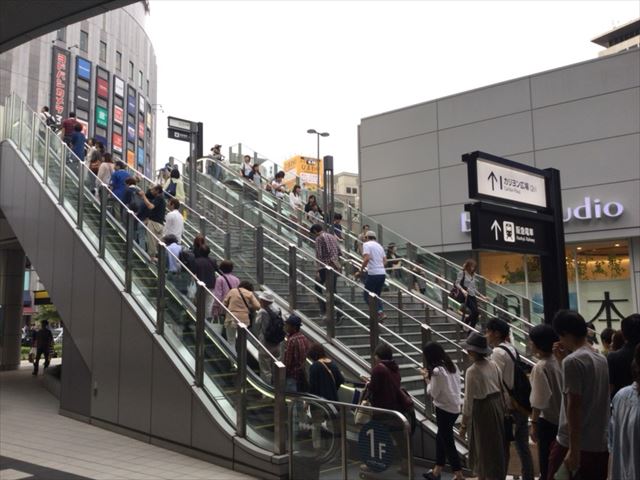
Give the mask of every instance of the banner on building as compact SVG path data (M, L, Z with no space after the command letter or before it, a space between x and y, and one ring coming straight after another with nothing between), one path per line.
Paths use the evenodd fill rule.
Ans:
M70 53L66 50L54 46L52 49L52 63L50 91L50 113L59 121L67 117L68 113L69 77Z

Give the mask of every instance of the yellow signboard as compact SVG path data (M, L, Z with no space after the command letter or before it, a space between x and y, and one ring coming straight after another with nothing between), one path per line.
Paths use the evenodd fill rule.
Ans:
M300 156L298 155L286 160L283 165L284 171L288 174L285 183L289 189L298 181L303 188L313 190L317 189L318 179L318 171L320 171L320 188L323 184L323 177L322 167L323 161L313 158Z

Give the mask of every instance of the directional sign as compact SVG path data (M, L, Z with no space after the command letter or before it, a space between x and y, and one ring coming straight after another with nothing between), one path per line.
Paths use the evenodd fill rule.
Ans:
M371 471L378 473L385 471L390 467L394 459L394 445L388 428L384 424L374 421L370 421L361 428L358 437L358 451L360 459Z
M545 255L549 252L549 231L552 225L552 217L542 214L535 214L531 212L519 211L494 205L480 202L464 206L470 213L472 227L472 248Z
M190 142L191 138L191 134L188 132L184 132L184 131L173 128L169 127L171 128L168 128L168 137L171 139L183 141L188 142Z
M190 132L193 130L192 126L192 122L187 120L181 119L174 117L168 117L168 126L170 129L181 130L185 132Z
M463 160L468 166L469 192L470 198L485 199L537 209L546 209L548 205L548 198L546 184L548 174L545 171L514 162L482 152L474 152L463 156Z

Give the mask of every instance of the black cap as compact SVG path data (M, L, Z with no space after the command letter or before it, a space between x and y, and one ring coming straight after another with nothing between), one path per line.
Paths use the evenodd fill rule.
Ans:
M293 314L289 316L285 322L286 323L295 327L296 327L300 328L302 324L302 321L300 317L294 314Z

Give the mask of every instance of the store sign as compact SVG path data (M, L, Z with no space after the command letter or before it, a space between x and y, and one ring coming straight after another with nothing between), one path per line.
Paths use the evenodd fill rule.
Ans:
M121 98L124 98L125 85L123 80L118 77L114 76L114 89L115 95L116 95Z
M551 221L551 217L547 215L538 215L524 216L519 213L512 213L507 209L494 207L490 205L475 203L466 207L470 212L471 223L476 227L472 233L472 248L505 251L532 254L544 254L549 251L548 236L549 225Z
M129 124L127 126L127 140L132 142L135 141L135 129L133 125Z
M122 153L123 141L122 135L121 135L117 133L113 133L112 138L112 142L113 150L118 153Z
M91 62L81 57L76 57L76 76L85 80L90 81L91 79Z
M547 209L547 197L546 176L544 171L482 152L474 152L463 156L463 161L468 165L469 197L475 199L485 199L518 206L531 207L538 209Z
M67 109L69 90L69 63L70 55L68 51L54 46L52 49L52 67L50 89L50 107L52 115L59 121L67 116Z
M107 128L108 124L108 112L106 108L98 106L96 106L96 124L102 127Z
M137 154L137 163L138 167L144 167L144 148L140 147L138 147Z
M563 220L565 224L575 220L582 221L597 221L605 218L614 219L621 217L625 210L623 203L615 201L611 201L604 203L599 199L593 199L590 197L584 197L583 203L575 207L567 207L564 213ZM466 233L471 232L471 226L469 212L460 212L460 231Z
M144 139L145 134L145 130L143 121L140 121L138 124L138 137L142 139Z
M145 102L144 98L140 95L138 98L138 107L140 112L143 113L145 112Z
M122 108L118 106L114 106L114 122L120 125L124 124L123 123L124 116L124 112Z
M97 78L96 82L96 90L97 96L101 97L102 98L108 98L108 81L102 78Z
M127 112L131 114L135 115L136 104L135 95L134 93L134 95L130 95L128 96L127 107Z
M135 167L134 162L135 164L135 155L133 151L129 150L127 152L127 165L133 168Z

